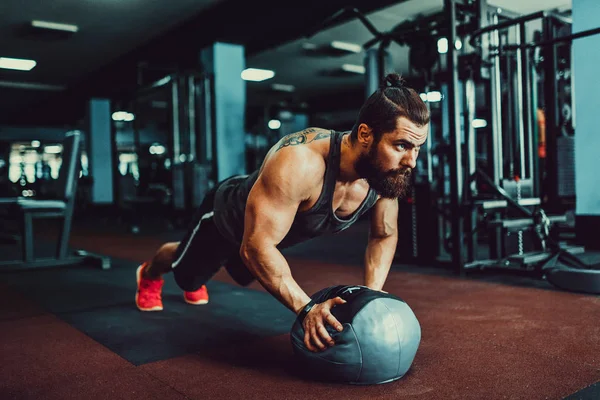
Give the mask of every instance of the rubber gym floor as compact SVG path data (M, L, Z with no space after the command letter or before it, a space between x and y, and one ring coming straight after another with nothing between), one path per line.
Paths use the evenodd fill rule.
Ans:
M134 305L136 265L149 257L164 240L178 238L177 233L132 235L110 226L89 228L74 227L70 246L111 256L112 269L100 270L85 266L0 273L0 399L326 399L600 399L600 297L559 291L544 281L504 274L457 276L443 269L393 265L385 289L405 299L419 318L423 338L411 370L402 380L387 384L367 387L328 384L308 380L295 367L288 333L295 316L255 283L245 288L235 285L223 270L209 283L210 303L201 307L188 305L170 276L166 277L163 312L140 313ZM285 251L296 279L309 294L333 284L361 284L361 264L366 238L366 226L359 224L342 234L307 243ZM1 248L0 255L7 258L10 249Z

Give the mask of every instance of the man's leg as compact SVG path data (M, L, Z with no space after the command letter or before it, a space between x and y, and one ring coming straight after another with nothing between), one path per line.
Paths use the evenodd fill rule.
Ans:
M151 260L141 265L137 272L138 289L136 297L136 304L141 311L162 311L162 301L161 294L164 281L162 277L165 273L172 272L175 280L179 287L184 290L184 298L187 303L196 305L208 303L208 292L205 284L221 267L226 254L227 244L217 230L212 219L212 211L201 216L194 227L190 229L181 242L172 242L162 245Z
M181 241L175 252L171 263L174 279L178 286L186 292L194 292L201 289L214 275L221 267L225 258L227 246L225 239L220 235L213 221L213 212L203 214L196 226L185 239Z
M138 308L143 311L159 311L163 309L161 294L164 281L162 276L178 267L178 273L174 274L176 281L185 292L185 300L192 304L204 304L208 302L208 294L203 283L196 287L196 282L206 282L220 267L219 245L215 241L218 236L212 220L215 190L211 190L206 196L201 206L194 216L187 232L181 242L169 242L162 245L156 252L151 259L138 267L136 275L138 289L136 293L136 303ZM197 278L197 275L210 277L204 280ZM185 282L184 286L179 282Z
M158 250L154 256L148 263L142 274L143 278L152 280L159 279L162 275L171 271L174 257L180 242L169 242L162 245Z

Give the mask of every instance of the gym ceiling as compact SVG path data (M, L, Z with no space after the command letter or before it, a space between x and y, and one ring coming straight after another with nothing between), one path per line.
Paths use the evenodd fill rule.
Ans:
M42 1L3 0L0 4L0 56L35 60L37 64L31 71L0 70L0 124L30 126L34 125L71 126L81 122L85 115L86 98L95 97L121 98L133 92L138 78L139 65L147 65L143 77L146 82L177 69L193 68L196 64L199 50L217 40L243 44L246 48L247 66L275 70L274 79L260 83L248 82L248 104L255 105L278 98L272 87L273 83L295 87L294 93L285 93L298 101L315 102L325 94L340 94L361 89L363 78L360 74L338 73L343 64L362 65L362 54L345 53L341 55L321 54L318 50L335 40L361 45L373 37L359 21L346 21L308 38L304 36L325 19L349 4L348 0L285 2L229 0L175 0L171 1L145 0L64 0ZM403 20L441 10L444 0L362 0L354 3L380 31L387 31ZM542 9L570 7L570 0L493 0L494 4L518 12L526 13ZM408 49L393 44L390 48L398 71L409 76ZM74 25L78 31L58 35L45 29L33 28L32 20Z

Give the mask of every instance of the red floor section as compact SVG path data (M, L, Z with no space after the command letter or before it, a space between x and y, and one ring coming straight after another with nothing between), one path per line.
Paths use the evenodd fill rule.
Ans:
M4 284L0 283L0 321L24 318L43 314L45 313L40 306L30 301L23 295L17 292Z
M210 354L187 356L145 365L140 368L159 378L190 398L230 399L235 398L264 399L323 399L330 398L353 399L395 399L404 398L427 399L559 399L585 386L591 381L600 377L597 369L565 361L559 361L547 356L525 356L517 349L511 349L489 343L467 341L456 335L446 335L441 339L425 339L411 370L402 380L384 385L366 387L326 384L306 380L290 369L293 359L288 334L226 349L216 350Z
M177 399L185 399L185 397L168 386L140 370L69 325L50 315L0 322L0 398L5 399Z
M411 370L401 381L375 387L354 387L324 384L305 380L294 371L291 347L287 335L214 349L208 353L192 355L135 367L54 316L46 315L36 306L8 290L0 290L0 377L1 398L112 398L273 399L436 399L560 399L600 380L600 297L488 283L472 280L392 271L384 289L405 299L415 312L421 323L423 335L421 346ZM294 276L309 294L329 285L362 283L362 271L356 267L307 261L289 260ZM93 238L75 235L72 244L78 247L85 243L88 250L137 261L146 260L161 243L156 239L130 236ZM216 279L232 282L227 274L221 271ZM250 288L265 290L255 283Z

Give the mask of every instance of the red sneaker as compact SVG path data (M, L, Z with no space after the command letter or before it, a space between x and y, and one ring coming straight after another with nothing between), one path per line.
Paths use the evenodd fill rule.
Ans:
M144 263L137 268L136 275L138 288L136 294L136 304L139 310L144 311L159 311L163 310L163 306L161 296L162 288L165 280L161 278L156 280L147 279L142 277L142 273L148 264Z
M184 297L185 301L190 304L195 305L207 304L209 300L208 292L206 286L204 285L199 289L195 291L191 292L184 291Z

